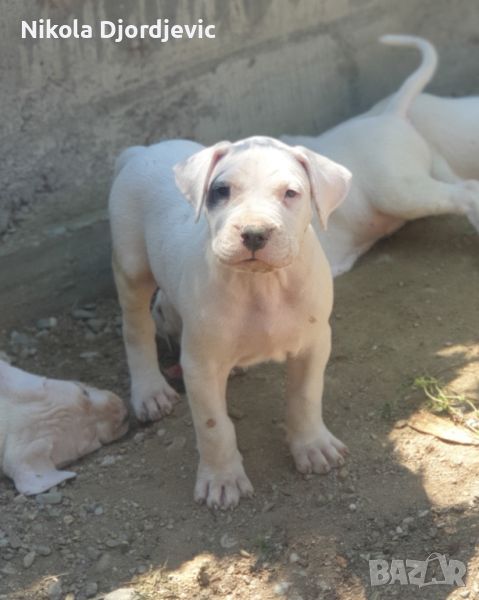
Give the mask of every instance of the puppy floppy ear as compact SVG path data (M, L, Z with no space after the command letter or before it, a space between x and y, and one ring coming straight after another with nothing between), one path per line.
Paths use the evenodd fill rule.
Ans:
M228 152L232 145L229 141L224 141L199 151L184 161L175 165L173 168L177 185L180 190L195 209L195 221L198 221L203 205L204 205L212 173L219 160Z
M297 146L292 149L295 156L305 169L310 182L312 200L317 210L322 228L326 230L329 216L341 203L344 199L349 191L352 175L350 171L341 165L302 146Z

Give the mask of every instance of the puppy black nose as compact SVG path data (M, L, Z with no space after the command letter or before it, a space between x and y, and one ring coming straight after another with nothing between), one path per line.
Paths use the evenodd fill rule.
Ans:
M265 246L270 236L270 231L263 228L255 227L245 227L241 234L244 246L253 252L257 251Z

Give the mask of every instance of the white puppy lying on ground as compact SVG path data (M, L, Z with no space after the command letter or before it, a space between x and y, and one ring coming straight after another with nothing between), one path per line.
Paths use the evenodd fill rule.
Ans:
M0 361L0 464L4 473L12 479L18 491L24 494L38 494L77 474L57 469L79 458L124 435L128 429L126 408L120 398L108 391L103 391L78 383L49 379L31 374Z
M458 178L479 180L479 96L475 96L456 98L441 97L423 93L416 97L406 113L414 126L435 151L445 159ZM380 114L391 98L385 98L368 111L367 115Z
M287 426L289 443L297 467L302 473L325 472L342 463L346 448L323 424L321 403L324 371L330 352L330 328L328 322L332 306L332 282L329 267L310 222L315 204L323 227L347 192L350 173L339 165L302 147L292 148L271 138L255 137L234 143L222 142L208 148L189 141L168 141L146 148L130 148L120 156L110 198L114 272L123 314L124 338L132 381L132 402L139 420L154 420L170 412L176 394L159 371L155 340L155 327L150 311L150 301L157 285L176 334L181 330L181 365L195 426L200 459L194 498L211 506L226 508L236 505L241 495L251 495L253 488L245 473L237 446L234 427L227 413L225 394L228 375L233 367L269 360L287 361Z
M407 119L411 104L431 78L435 70L437 59L434 47L423 39L409 36L383 36L382 41L389 44L413 46L420 49L423 56L422 64L403 84L399 90L378 110L351 119L317 137L283 136L282 140L289 144L301 144L346 166L354 174L351 189L345 201L331 217L327 231L318 231L319 238L332 267L333 275L338 275L349 270L360 255L367 251L377 240L395 231L407 221L421 217L451 213L467 215L475 227L479 230L479 183L475 181L463 181L454 174L444 158L428 145Z

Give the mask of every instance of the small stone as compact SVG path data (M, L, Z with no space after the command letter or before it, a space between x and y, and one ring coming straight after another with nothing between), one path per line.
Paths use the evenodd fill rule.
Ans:
M75 594L73 592L69 592L65 597L64 600L75 600Z
M80 358L81 358L88 361L89 360L93 360L97 358L101 357L101 353L100 353L96 351L87 351L80 354Z
M166 429L162 428L157 430L157 436L161 438L162 437L166 434Z
M51 491L37 495L36 498L37 503L43 505L54 505L59 504L63 501L63 496L62 492L58 491L51 490Z
M236 420L240 420L244 418L244 412L238 409L233 407L229 407L228 410L228 414L232 419Z
M102 506L101 505L97 505L94 510L94 514L97 516L100 516L104 514L104 510Z
M338 478L342 480L344 480L348 477L349 473L348 469L345 467L343 467L339 469L338 474Z
M167 453L180 451L185 446L186 442L186 438L183 436L176 436L168 447L167 451L169 452Z
M139 596L135 589L129 588L121 588L107 594L104 598L104 600L138 600Z
M237 545L238 541L233 537L227 533L226 533L221 537L220 541L220 545L225 549L229 549Z
M105 327L107 322L103 319L96 318L92 318L87 320L87 326L93 333L97 334L101 332Z
M289 557L289 562L293 564L298 562L300 559L299 555L295 552L292 552Z
M37 329L41 331L44 330L48 330L52 329L56 327L58 323L58 320L54 317L49 317L47 318L43 318L38 320L36 324Z
M286 595L288 591L291 586L291 583L287 581L281 581L276 584L273 589L276 594L282 596Z
M135 443L139 443L143 442L146 436L145 432L139 432L134 435L133 440Z
M95 317L95 312L91 310L88 310L83 308L79 308L77 309L73 309L71 313L73 319L78 320L87 320L94 319Z
M139 565L136 570L138 574L142 574L146 573L148 569L147 569L146 565Z
M407 426L407 421L403 419L402 419L400 420L399 420L395 423L394 428L399 429L403 428Z
M115 464L119 457L111 455L106 455L100 462L100 466L103 467L111 466L111 465Z
M35 551L30 551L24 556L23 560L23 564L25 568L30 568L35 560L36 556L36 555Z
M56 579L49 584L47 591L50 600L60 600L60 599L62 595L62 588L60 580Z
M88 582L85 588L85 593L87 598L91 598L95 596L97 594L98 590L98 584L95 582Z
M28 500L26 496L22 494L18 494L14 499L13 502L17 504L24 504L29 501Z
M47 545L39 545L37 546L36 547L36 552L41 556L47 556L51 555L52 551L50 547Z
M64 523L68 526L72 524L74 521L74 517L71 515L65 515L63 519Z
M357 509L357 505L354 503L352 503L349 505L349 509L351 512L355 512Z
M6 564L5 566L0 569L0 572L5 575L10 576L11 576L16 574L16 570L12 564Z
M13 533L9 536L9 544L12 549L19 549L22 544L21 540L17 534Z
M110 569L112 565L112 557L110 553L106 552L107 553L102 554L95 567L95 570L99 573L101 573Z

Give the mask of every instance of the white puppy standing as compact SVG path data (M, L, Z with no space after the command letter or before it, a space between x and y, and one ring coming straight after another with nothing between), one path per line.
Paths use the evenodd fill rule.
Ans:
M381 39L388 44L410 46L422 50L423 63L403 84L396 94L369 112L349 120L317 137L282 136L287 144L301 144L346 166L353 173L353 182L346 200L331 217L327 231L318 231L319 238L329 260L335 276L348 271L359 257L381 238L392 233L409 220L432 215L465 214L479 231L479 182L461 180L452 170L443 156L425 141L408 119L411 104L431 78L436 68L437 56L433 46L422 38L389 35Z
M236 143L222 142L209 148L187 141L167 141L148 148L130 148L120 156L110 198L114 272L123 314L124 337L132 383L132 402L139 420L154 420L169 412L176 395L159 371L155 341L155 327L150 311L150 301L157 285L181 329L181 363L195 427L200 459L194 497L210 506L226 508L237 504L241 495L250 495L253 488L245 473L237 446L234 426L227 414L225 394L228 375L233 367L269 360L287 361L287 426L289 443L297 468L302 472L324 472L342 463L346 447L329 432L322 420L323 373L330 353L330 327L328 322L332 306L332 282L328 264L311 224L314 203L323 226L347 193L350 172L337 164L303 148L291 148L271 138L254 137ZM174 164L178 188L173 176Z
M18 491L24 494L37 494L75 476L75 472L56 469L79 458L124 435L128 429L126 409L121 399L113 393L74 382L49 379L25 372L0 360L0 465L4 473L12 478Z

